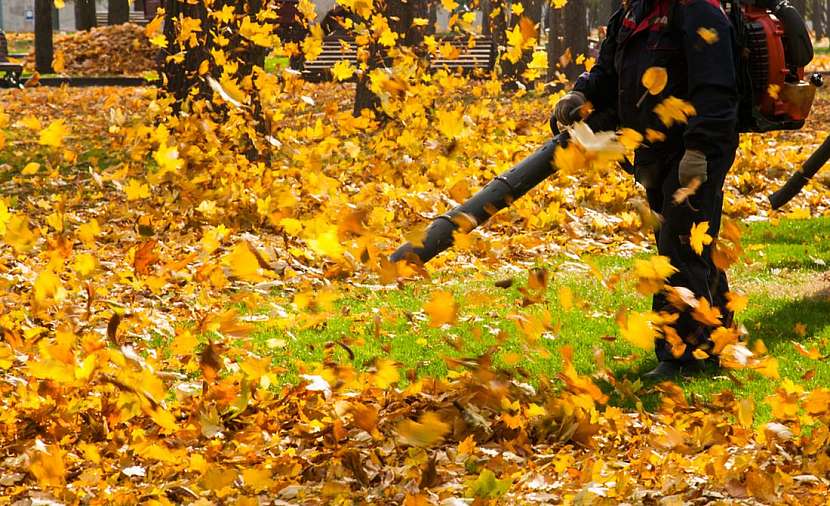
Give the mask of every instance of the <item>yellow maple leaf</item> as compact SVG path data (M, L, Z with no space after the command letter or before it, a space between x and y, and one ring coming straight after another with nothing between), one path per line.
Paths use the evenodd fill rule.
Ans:
M32 230L30 227L30 220L25 214L19 213L10 217L6 223L6 230L4 236L4 241L12 246L17 253L24 253L30 250L34 245L38 237L38 229Z
M757 366L753 367L755 371L765 377L773 379L780 379L779 366L779 362L777 358L770 356L763 359Z
M572 290L566 286L562 286L558 291L559 301L561 306L564 311L569 311L573 308L574 304L574 298Z
M452 139L460 136L464 127L463 114L461 109L454 109L449 111L441 110L436 111L436 117L438 130L447 137Z
M156 15L154 19L153 19L145 26L144 31L145 36L149 37L156 33L160 31L163 25L164 21L164 15Z
M658 116L660 120L666 127L670 127L677 123L686 123L690 117L696 114L694 106L688 102L676 97L670 96L665 99L655 107L654 111Z
M166 48L168 43L166 38L164 34L158 34L149 38L149 42L154 46L161 48Z
M320 255L327 256L336 259L342 258L342 256L344 249L339 240L337 235L337 231L336 227L331 227L308 241L309 247L315 252Z
M662 132L649 128L646 131L646 138L650 143L661 142L666 139L666 134Z
M381 389L385 389L397 383L400 379L400 374L398 370L398 366L394 361L386 359L378 359L375 364L376 370L375 374L373 376L373 381L376 386Z
M554 154L554 164L557 170L561 171L564 175L574 175L579 173L587 167L588 162L584 150L575 143L568 143L566 147L562 147L561 145L557 145Z
M653 350L655 340L657 333L653 325L656 316L652 311L642 313L638 312L633 312L629 314L624 325L621 325L620 330L621 336L635 346L647 350Z
M678 271L675 267L671 265L669 258L664 256L653 256L646 260L639 259L635 260L635 274L638 276L637 289L641 294L648 295L655 293L662 289L664 285L664 280L673 274Z
M97 220L93 218L87 223L83 224L79 226L77 232L78 238L88 246L93 244L95 240L95 236L101 232L101 230Z
M707 220L693 225L691 229L690 238L690 244L692 248L698 255L702 254L704 246L711 244L714 238L708 234L709 224Z
M643 140L643 135L635 130L628 128L623 128L620 132L618 136L619 141L626 149L630 150L634 150L639 147Z
M64 52L60 50L56 50L53 57L52 67L55 73L63 73L65 70L65 57Z
M343 81L351 78L355 74L356 69L349 60L340 60L333 66L331 70L332 74L337 81Z
M453 12L459 5L455 0L441 0L441 3L445 10L449 12Z
M32 292L33 304L36 308L42 308L61 301L65 297L66 293L60 278L55 272L50 269L46 269L39 274L34 283Z
M21 175L33 175L38 172L40 168L40 164L36 162L30 162L21 170Z
M61 487L64 485L66 472L64 462L64 453L58 445L52 445L46 447L39 441L30 459L29 470L43 488L56 487Z
M41 123L36 117L30 114L24 117L17 122L17 124L34 131L36 130L38 131L42 129Z
M726 295L728 301L726 307L731 311L735 312L735 313L743 311L748 305L749 298L745 295L735 292L727 292Z
M54 147L60 147L62 144L64 139L68 134L68 130L65 125L65 121L61 118L50 123L48 127L42 130L40 134L39 144Z
M463 440L459 442L457 449L458 455L473 455L475 451L476 447L476 442L474 437L471 433Z
M140 182L139 180L131 178L128 183L124 188L128 201L133 201L149 197L150 195L149 186Z
M697 305L694 309L692 315L695 320L708 326L717 327L721 325L721 313L719 309L710 305L709 301L704 297L700 297Z
M260 282L266 279L259 273L260 267L259 262L247 243L243 241L238 243L233 247L232 251L223 257L223 263L229 267L234 276L244 281L255 282Z
M276 484L272 476L273 474L271 470L263 468L246 468L242 470L242 480L246 488L247 488L255 492L261 492L267 490Z
M737 400L736 413L739 424L744 428L748 429L752 427L755 409L755 401L751 398Z
M443 422L437 413L427 412L422 415L417 422L412 420L406 420L397 425L397 431L400 438L403 443L411 446L422 447L429 447L439 442L450 429L449 423Z
M56 9L63 9L65 6L65 1L63 0L54 0L54 4Z
M398 39L398 34L387 27L381 34L378 41L381 45L388 47L394 47Z
M169 172L176 172L184 166L184 161L179 158L179 153L177 147L175 146L160 145L158 149L153 154L153 158L159 166L160 170L159 176Z
M710 44L710 45L715 43L719 40L719 36L717 30L710 28L701 27L697 29L697 34L703 39L705 43Z
M73 266L73 269L82 277L87 277L94 272L97 266L97 261L95 257L88 253L81 253L76 256Z
M458 306L452 294L446 291L437 291L432 294L429 302L424 306L424 310L430 318L430 326L435 327L439 327L445 324L451 324L455 322L457 318L457 312Z
M643 85L651 95L657 95L663 91L668 81L668 77L666 69L662 67L649 67L643 74L641 81Z
M446 41L444 44L439 47L439 53L442 58L448 60L453 60L458 58L461 54L461 50L457 47L453 45Z
M0 198L0 235L5 235L7 229L6 224L10 221L12 216L9 212L7 204L5 199Z

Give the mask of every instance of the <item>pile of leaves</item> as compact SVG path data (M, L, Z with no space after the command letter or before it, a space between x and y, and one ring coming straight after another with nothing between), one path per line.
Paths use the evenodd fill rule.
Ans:
M55 72L81 76L124 75L140 75L156 68L157 49L152 46L144 34L144 28L133 23L127 23L95 28L88 31L80 31L59 35L54 39L55 57L53 64ZM29 68L34 68L34 48L26 58L25 65Z

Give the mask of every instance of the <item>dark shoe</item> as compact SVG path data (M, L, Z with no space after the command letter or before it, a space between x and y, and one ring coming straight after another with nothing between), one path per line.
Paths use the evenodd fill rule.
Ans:
M674 378L680 374L681 370L681 365L679 362L671 361L660 361L656 367L643 375L643 379L654 380L661 380Z

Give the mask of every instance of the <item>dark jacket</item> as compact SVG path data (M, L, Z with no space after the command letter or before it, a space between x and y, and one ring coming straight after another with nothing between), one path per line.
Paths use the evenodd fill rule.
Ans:
M585 94L597 111L616 109L620 126L634 129L644 135L649 128L667 134L664 142L645 143L637 152L635 163L639 165L674 157L685 149L696 149L706 154L707 159L722 158L735 150L737 143L737 124L738 93L736 77L735 35L730 22L717 0L631 0L627 7L620 8L612 17L596 63L592 69L579 77L573 89ZM654 111L655 107L670 96L686 100L694 106L696 113L687 123L666 128ZM667 69L668 81L662 92L655 96L649 95L637 106L646 89L641 82L643 73L652 66Z

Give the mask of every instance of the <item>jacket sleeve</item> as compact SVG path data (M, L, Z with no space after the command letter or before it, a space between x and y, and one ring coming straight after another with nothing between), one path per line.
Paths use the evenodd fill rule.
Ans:
M685 148L702 151L708 158L723 156L727 149L732 149L736 138L738 98L734 36L731 24L717 0L688 0L683 13L684 48L688 67L688 86L689 98L696 111L696 115L690 118L684 136Z
M597 111L616 107L616 100L618 96L618 81L614 63L617 35L624 11L620 9L612 15L608 25L605 38L602 42L597 60L595 64L590 71L585 72L578 77L573 89L583 93Z

